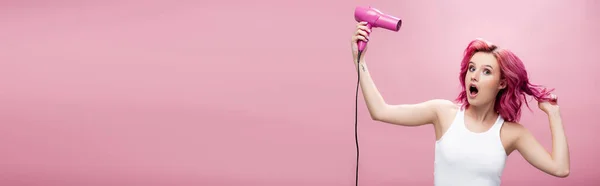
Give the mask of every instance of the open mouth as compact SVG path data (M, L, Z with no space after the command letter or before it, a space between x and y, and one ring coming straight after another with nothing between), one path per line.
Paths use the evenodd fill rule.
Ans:
M476 96L478 92L478 88L474 85L470 85L469 88L469 95L472 97Z

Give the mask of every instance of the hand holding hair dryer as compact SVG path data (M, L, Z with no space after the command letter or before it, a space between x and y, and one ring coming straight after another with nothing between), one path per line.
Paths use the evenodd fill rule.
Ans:
M396 17L389 15L383 13L377 9L370 7L359 7L361 6L355 8L354 17L357 22L362 22L364 21L368 23L367 26L369 29L374 28L382 28L393 31L399 31L402 24L402 20ZM366 45L366 42L359 40L357 44L359 52L363 51Z

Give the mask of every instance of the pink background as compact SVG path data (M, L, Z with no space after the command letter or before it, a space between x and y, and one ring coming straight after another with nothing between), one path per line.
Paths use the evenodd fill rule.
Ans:
M0 2L0 185L65 185L115 185L190 185L225 186L233 185L290 186L310 185L345 186L354 185L355 162L354 117L356 74L352 65L349 40L355 28L353 10L356 5L371 5L403 19L404 24L399 33L381 30L374 30L367 58L375 82L388 103L415 103L434 98L452 99L459 93L458 69L463 49L472 38L481 37L514 51L524 60L533 82L556 87L571 151L571 176L565 179L555 178L533 168L516 153L511 154L503 177L504 185L593 185L600 181L600 152L597 144L599 92L598 57L600 25L600 2L591 0L523 1L323 1L155 1L26 1ZM371 121L362 98L359 103L360 185L433 185L434 134L431 126L407 128ZM536 102L530 102L533 113L524 107L522 121L547 148L551 148L551 137L545 114L538 109Z

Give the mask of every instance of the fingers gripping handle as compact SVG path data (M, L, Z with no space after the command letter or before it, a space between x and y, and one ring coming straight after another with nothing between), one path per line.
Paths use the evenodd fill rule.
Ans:
M358 40L357 46L358 44L358 49L359 53L363 53L361 52L365 49L367 42L366 42L362 40ZM372 25L369 23L368 22L366 26L369 30L372 29ZM367 35L369 35L371 34L367 32Z

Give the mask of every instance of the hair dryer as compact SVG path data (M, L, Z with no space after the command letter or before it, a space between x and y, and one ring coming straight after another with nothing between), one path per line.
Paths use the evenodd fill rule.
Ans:
M401 19L385 14L378 10L369 6L370 7L359 7L361 6L355 8L354 16L356 21L361 22L365 21L368 24L366 25L369 29L374 28L382 28L398 32L402 23ZM358 80L356 89L355 122L355 130L356 152L356 186L358 186L359 155L359 151L357 129L357 115L358 99L358 95L360 80L360 67L357 66L358 76ZM358 48L358 53L357 64L360 63L361 54L366 46L366 42L359 40L357 44Z
M367 26L369 29L374 28L382 28L397 32L400 28L402 24L402 20L391 15L387 15L383 13L377 9L370 7L359 7L361 6L355 8L354 17L357 22L362 22L364 21L368 23ZM358 49L361 53L363 51L367 43L359 39L358 44Z

